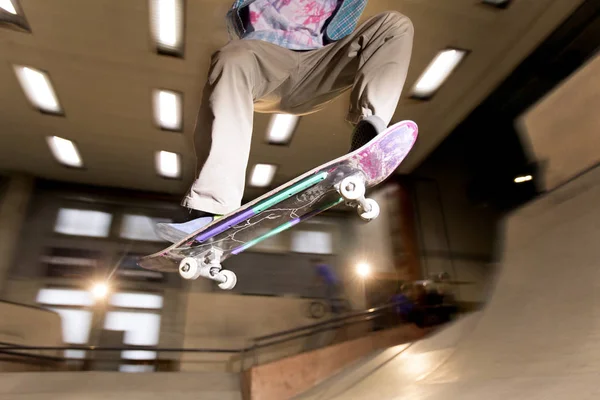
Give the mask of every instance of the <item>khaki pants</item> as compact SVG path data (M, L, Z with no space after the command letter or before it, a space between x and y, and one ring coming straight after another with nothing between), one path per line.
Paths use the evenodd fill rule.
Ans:
M315 112L323 108L325 104L351 88L351 98L347 120L353 124L368 116L376 115L389 125L404 86L412 50L413 26L408 17L396 12L385 12L371 18L342 40L315 50L305 51L293 51L267 42L256 40L234 40L212 55L210 69L196 123L195 134L195 148L198 161L198 176L181 204L186 207L216 214L226 214L238 208L241 204L250 149L254 111L270 113L277 112L301 115Z

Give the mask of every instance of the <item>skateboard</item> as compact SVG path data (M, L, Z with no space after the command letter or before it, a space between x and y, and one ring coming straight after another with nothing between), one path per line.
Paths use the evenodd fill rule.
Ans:
M141 268L164 272L178 272L185 279L195 279L202 277L216 281L222 290L232 290L238 279L233 271L223 269L221 264L228 258L239 254L256 244L343 202L348 206L356 208L361 220L369 221L379 216L379 206L375 200L365 197L366 189L379 184L394 172L412 148L418 136L418 127L413 121L402 121L391 126L360 148L322 165L274 189L200 229L162 251L140 258L137 263Z

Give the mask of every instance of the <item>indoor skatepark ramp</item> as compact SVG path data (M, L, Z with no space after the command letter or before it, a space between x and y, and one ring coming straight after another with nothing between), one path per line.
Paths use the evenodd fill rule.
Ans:
M439 333L407 347L398 346L373 355L302 395L298 399L429 399L433 400L506 399L600 399L598 376L600 369L600 166L596 167L509 215L500 228L503 242L499 245L501 253L496 280L488 305L480 312L458 321Z

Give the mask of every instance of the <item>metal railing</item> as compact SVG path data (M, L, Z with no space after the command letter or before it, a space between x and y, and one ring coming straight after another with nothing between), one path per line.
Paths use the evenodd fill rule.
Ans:
M31 358L37 358L50 361L62 361L71 360L70 358L28 353L24 351L54 351L77 350L97 352L146 351L166 353L202 353L239 354L242 370L244 366L244 361L247 354L252 353L252 365L258 365L257 350L262 349L328 331L337 330L352 325L372 321L386 313L396 305L392 304L382 306L362 311L353 312L323 321L256 337L249 340L251 345L240 348L160 348L153 346L119 346L105 347L76 345L56 346L38 346L16 345L0 342L0 354L8 354L12 356L21 356ZM148 362L138 362L134 360L126 360L127 364L148 364Z

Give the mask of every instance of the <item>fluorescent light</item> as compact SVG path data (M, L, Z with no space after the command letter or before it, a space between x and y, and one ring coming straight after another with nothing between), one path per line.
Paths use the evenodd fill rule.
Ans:
M250 181L250 185L257 187L265 187L269 185L272 181L276 170L276 166L269 164L256 164L253 169Z
M159 51L160 52L181 54L183 45L183 4L182 0L150 0L151 17L151 27L153 36Z
M178 178L181 173L180 156L176 153L165 151L160 151L156 153L156 167L159 174L164 177L169 178Z
M419 78L413 89L413 97L424 98L429 97L435 93L466 55L466 50L449 49L438 53L434 59Z
M174 91L164 90L154 90L154 115L156 123L163 129L174 130L178 131L182 129L182 115L181 94Z
M19 81L26 95L31 103L37 108L45 112L58 114L62 112L61 108L59 104L54 90L48 76L45 72L30 67L20 66L15 66L15 71Z
M0 8L12 14L17 14L17 12L14 6L11 1L12 0L0 0Z
M52 152L55 158L61 163L68 166L80 168L84 165L83 164L81 158L77 149L75 145L72 141L62 138L55 136L50 136L52 137L47 137L47 141Z
M290 139L293 133L298 121L298 117L294 115L288 114L275 114L271 119L268 130L268 142L271 143L281 144L289 142Z
M525 176L520 176L515 178L514 181L516 183L522 183L527 181L531 181L532 180L532 176L531 175L527 175Z

